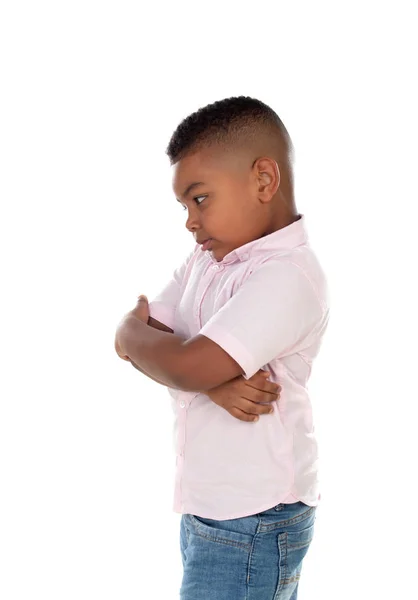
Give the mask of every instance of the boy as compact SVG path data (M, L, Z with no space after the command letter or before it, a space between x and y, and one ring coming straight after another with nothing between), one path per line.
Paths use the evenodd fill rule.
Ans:
M186 226L198 243L170 281L150 305L141 296L136 308L125 316L116 331L116 349L120 357L131 361L136 368L169 388L176 417L175 438L177 455L174 511L181 514L180 541L184 571L180 595L182 600L296 600L302 561L312 540L316 508L319 502L316 443L310 401L306 387L329 318L326 277L309 244L303 215L297 213L293 191L293 147L289 134L277 114L263 102L245 96L214 102L186 118L173 134L167 150L173 170L173 188L178 202L188 211ZM267 368L273 381L281 387L280 400L267 401L278 391L268 382L260 383L261 368ZM253 423L255 413L262 416Z

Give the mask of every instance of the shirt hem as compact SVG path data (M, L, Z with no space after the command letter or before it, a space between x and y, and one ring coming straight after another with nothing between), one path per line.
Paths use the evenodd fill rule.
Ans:
M247 513L246 511L244 514L240 513L233 513L226 516L222 515L213 516L213 514L194 513L187 513L175 508L173 509L175 513L180 514L192 514L199 517L211 519L216 520L227 520L257 515L257 514L265 511L279 504L284 503L283 500L290 494L287 492L281 495L281 499L271 501L263 505L254 511ZM309 501L292 494L298 502L302 502L309 506L314 507L318 506L320 498L318 495L317 502Z

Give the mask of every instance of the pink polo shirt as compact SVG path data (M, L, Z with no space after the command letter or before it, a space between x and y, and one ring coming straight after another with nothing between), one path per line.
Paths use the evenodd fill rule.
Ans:
M279 400L273 402L274 413L261 415L258 422L242 422L216 404L205 394L169 388L174 412L174 444L176 455L174 511L219 520L233 519L258 513L281 503L292 503L300 500L311 506L319 504L317 442L315 437L311 404L307 388L313 361L318 352L329 318L328 294L325 275L308 241L304 215L298 221L269 235L248 243L229 253L219 263L198 244L174 274L172 279L150 304L150 315L171 328L176 334L188 339L200 334L208 337L224 349L244 370L247 380L260 369L270 370L270 380L279 383L282 388Z

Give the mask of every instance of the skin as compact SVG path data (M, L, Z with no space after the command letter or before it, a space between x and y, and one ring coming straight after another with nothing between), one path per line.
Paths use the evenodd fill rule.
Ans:
M269 156L256 149L221 153L210 148L194 152L186 156L173 165L173 190L177 199L187 211L186 227L199 242L208 238L213 238L212 246L210 250L215 260L219 262L229 253L237 248L289 225L299 218L294 202L292 186L286 156L277 149L270 149ZM189 185L196 182L203 182L184 195Z

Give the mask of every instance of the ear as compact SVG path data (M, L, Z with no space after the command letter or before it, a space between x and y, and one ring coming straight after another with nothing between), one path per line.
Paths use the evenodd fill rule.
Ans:
M260 201L265 203L270 201L277 191L279 187L281 178L280 171L278 164L275 160L269 157L262 157L257 159L254 165L255 174L257 181L257 194Z

